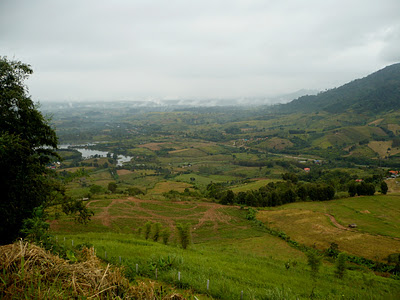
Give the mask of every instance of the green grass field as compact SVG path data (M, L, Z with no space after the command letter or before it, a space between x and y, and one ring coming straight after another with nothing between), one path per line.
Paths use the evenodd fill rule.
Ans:
M88 206L97 212L88 226L74 224L71 219L64 217L52 222L52 231L59 241L68 245L89 244L94 246L98 256L107 261L118 265L120 258L129 278L145 277L155 279L155 271L157 267L157 279L181 288L193 289L194 293L222 299L239 299L243 290L243 299L344 299L397 299L400 295L400 288L396 280L377 276L370 271L348 270L345 279L337 279L334 274L335 267L330 263L324 263L315 279L311 274L304 253L291 247L282 239L270 235L245 218L247 211L239 208L198 201L178 201L125 198L115 198L92 200ZM335 215L341 221L352 216L346 214L351 206L358 217L357 210L365 206L360 203L358 198L316 203L298 203L258 213L263 221L263 213L299 212L317 214L328 212ZM168 245L144 239L143 234L138 236L138 228L144 225L146 221L160 222L163 227L169 227L172 232ZM187 251L180 248L175 229L175 223L191 223L193 242ZM395 208L397 196L379 197L379 205L371 198L368 205L369 209L378 208L382 209L376 214L387 213ZM315 219L311 221L319 226L334 227L327 219ZM289 235L295 240L306 243L300 236L308 236L304 235ZM378 221L373 219L368 222L372 225ZM394 217L392 227L398 222ZM178 282L178 271L182 279ZM283 218L289 223L288 215ZM137 263L139 272L135 273ZM207 291L207 280L209 280L209 288Z
M320 202L295 203L259 212L257 217L271 227L279 228L295 240L310 246L316 245L320 249L327 249L332 242L338 243L340 249L348 253L366 257L372 259L385 260L389 254L400 253L400 222L398 218L400 210L400 194L388 195L367 196ZM353 223L357 225L356 229L349 230L348 225ZM336 219L338 225L333 223L328 215L330 215Z
M121 263L125 268L127 276L132 279L142 276L155 279L157 268L157 279L184 288L191 288L196 293L208 295L214 298L229 299L239 299L243 290L243 299L356 299L397 299L400 295L400 289L397 281L376 276L372 273L356 271L348 271L345 279L339 279L335 277L333 267L325 263L316 278L311 277L308 267L303 256L286 253L282 253L286 245L277 246L274 240L243 240L253 246L263 244L267 249L270 242L273 246L273 252L280 252L279 258L265 253L255 253L252 249L236 244L195 244L185 251L175 245L166 245L137 238L131 235L111 233L101 235L88 233L71 235L66 236L65 244L71 244L73 239L75 245L82 243L91 244L95 247L97 255L110 262L118 264L121 256ZM62 241L64 236L60 235L58 239ZM139 267L136 274L136 263ZM180 271L180 282L177 278ZM285 266L289 261L289 269ZM207 280L210 286L207 290Z
M262 187L266 185L271 182L275 182L278 180L268 179L258 179L260 180L255 180L251 182L244 184L246 185L241 185L236 187L232 187L231 190L235 193L252 190L257 190Z

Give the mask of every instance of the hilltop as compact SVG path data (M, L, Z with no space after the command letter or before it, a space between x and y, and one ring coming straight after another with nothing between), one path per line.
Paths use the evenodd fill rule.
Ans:
M386 67L364 78L354 80L340 87L319 93L318 95L309 95L300 97L287 104L281 105L278 108L279 111L288 113L297 112L308 112L324 111L332 113L342 113L351 111L360 114L374 114L380 112L387 112L391 110L398 110L400 106L400 62Z

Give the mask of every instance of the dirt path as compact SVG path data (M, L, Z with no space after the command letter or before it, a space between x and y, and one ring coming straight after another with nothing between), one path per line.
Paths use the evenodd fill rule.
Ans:
M334 216L324 213L315 211L299 209L287 209L289 210L266 211L260 211L257 215L258 219L272 227L277 228L285 233L296 241L309 246L315 246L317 249L324 250L330 247L333 242L339 245L340 251L344 251L350 254L364 257L375 260L383 260L393 253L398 253L400 249L400 243L399 239L393 237L374 234L363 231L368 228L364 228L360 223L358 229L346 228L345 224L341 224L336 220Z
M358 232L355 230L353 230L338 223L336 219L332 215L328 214L324 214L329 217L334 226L338 228L338 229L350 231L354 232ZM400 240L400 238L388 236L380 235L381 234L364 233L369 235L376 236L386 238L390 238L394 240Z
M97 215L97 218L101 219L102 223L102 225L109 227L111 226L111 222L112 218L109 211L111 207L115 205L116 203L120 203L124 200L118 199L114 199L108 206L104 207L102 212L101 213ZM89 206L92 201L88 203L88 207Z
M332 222L334 226L340 229L345 230L352 231L351 229L342 225L338 223L334 216L331 215L326 213L325 215L329 217L331 222Z

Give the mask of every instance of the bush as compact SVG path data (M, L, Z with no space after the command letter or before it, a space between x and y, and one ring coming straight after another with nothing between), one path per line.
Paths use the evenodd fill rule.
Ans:
M145 228L145 239L147 240L150 236L151 231L152 223L153 222L149 221L147 223L146 221Z
M104 193L104 188L102 186L94 184L94 186L93 184L90 188L90 193L93 194L99 194Z
M44 211L43 207L38 207L33 209L33 217L23 220L23 226L21 232L29 241L34 242L38 244L43 243L46 245L51 244L50 239L50 235L48 231L50 225L46 221L46 215Z
M132 196L141 195L139 194L144 194L144 192L140 189L136 187L131 187L133 188L130 188L127 190L129 195Z
M190 223L184 224L178 223L177 226L176 226L179 239L180 242L183 249L188 249L186 248L190 245L191 241Z
M162 225L158 222L154 224L154 230L153 237L153 241L157 242L160 236L160 232L162 227Z
M114 182L110 182L108 185L108 190L112 192L110 193L115 193L117 189L117 184Z
M325 253L327 256L337 258L340 252L338 246L338 244L337 244L333 242L333 244L332 242L330 246L325 252Z
M346 268L346 256L344 253L340 253L337 257L336 262L336 268L335 273L338 278L343 278L345 274Z
M170 236L171 233L169 228L168 227L164 228L161 232L161 234L162 240L164 245L167 245L169 240Z
M382 181L380 185L380 187L381 193L385 195L386 193L387 195L388 187L385 181Z
M316 277L319 271L321 264L321 258L318 254L316 250L310 250L305 254L307 255L308 265L310 266L311 274L314 277Z

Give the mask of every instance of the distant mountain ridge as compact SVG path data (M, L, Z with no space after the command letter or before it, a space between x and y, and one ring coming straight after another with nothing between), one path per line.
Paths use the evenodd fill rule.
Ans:
M400 109L400 62L386 67L363 78L352 81L340 87L336 88L314 95L300 97L286 104L279 105L277 108L280 112L292 113L293 112L305 112L326 111L332 113L342 113L352 111L356 113L371 114Z

